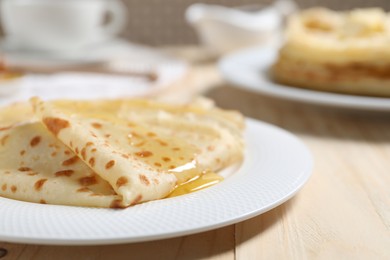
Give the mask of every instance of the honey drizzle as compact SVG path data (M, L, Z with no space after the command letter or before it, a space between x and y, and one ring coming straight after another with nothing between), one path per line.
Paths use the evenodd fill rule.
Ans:
M179 196L187 194L206 188L214 185L222 181L223 177L213 172L208 172L197 176L190 180L182 184L177 185L177 186L167 197L167 198Z

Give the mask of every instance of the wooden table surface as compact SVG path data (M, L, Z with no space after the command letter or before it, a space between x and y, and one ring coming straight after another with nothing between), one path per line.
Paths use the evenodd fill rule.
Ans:
M274 209L252 219L222 228L198 234L157 241L107 246L49 246L17 244L0 242L0 259L139 259L218 259L223 260L238 259L242 260L253 259L390 259L390 113L379 113L329 108L270 98L244 91L234 87L223 81L218 73L214 62L199 61L198 53L185 49L178 49L174 52L195 62L188 75L172 87L170 92L163 95L165 99L180 99L189 98L199 93L215 100L217 105L223 108L239 110L246 116L274 124L288 130L298 136L310 149L316 162L312 177L299 193L289 201Z

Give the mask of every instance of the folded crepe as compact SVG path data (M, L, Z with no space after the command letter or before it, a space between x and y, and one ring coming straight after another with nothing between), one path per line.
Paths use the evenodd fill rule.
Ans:
M147 201L164 198L185 183L198 182L210 172L217 171L242 159L243 142L241 134L243 127L243 117L235 112L221 110L214 107L196 104L186 105L169 105L148 100L67 101L58 101L44 102L36 98L31 100L32 107L26 103L10 106L0 111L0 196L26 201L53 204L100 207L125 207ZM211 180L204 182L213 183L219 178L212 175Z

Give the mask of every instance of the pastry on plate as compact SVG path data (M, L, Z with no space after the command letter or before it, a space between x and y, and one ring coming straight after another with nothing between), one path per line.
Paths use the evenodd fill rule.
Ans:
M164 198L173 194L178 195L217 183L222 179L216 172L240 161L243 155L243 146L242 131L244 126L242 114L232 111L227 111L197 103L174 105L141 99L121 100L74 101L70 100L44 101L34 97L30 102L14 104L0 110L0 196L23 201L50 204L98 207L126 207L143 202Z
M272 75L275 81L288 85L324 91L362 95L390 97L390 15L379 8L356 9L344 12L333 11L325 8L312 8L300 12L292 16L287 25L285 42L279 52L278 58L272 69Z

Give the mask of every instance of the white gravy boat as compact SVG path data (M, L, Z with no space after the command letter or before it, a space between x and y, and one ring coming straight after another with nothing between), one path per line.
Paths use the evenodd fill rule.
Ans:
M266 6L243 6L235 8L213 5L202 4L200 3L191 5L186 11L185 15L187 22L193 26L197 33L201 43L216 53L221 54L252 45L271 44L280 40L282 27L285 16L296 10L296 6L291 0L277 0L274 4Z

